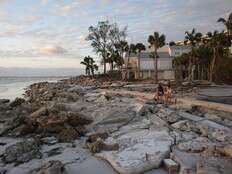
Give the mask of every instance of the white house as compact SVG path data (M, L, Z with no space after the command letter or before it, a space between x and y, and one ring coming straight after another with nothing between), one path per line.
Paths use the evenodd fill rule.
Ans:
M154 60L151 56L152 52L145 51L147 52L141 52L140 57L140 63L139 61L138 54L131 54L129 60L129 65L128 63L128 59L127 55L124 60L125 64L122 70L122 75L124 79L138 79L139 77L139 71L140 73L140 77L141 79L145 79L154 78L155 76L155 71ZM187 53L191 51L191 47L183 45L177 46L178 45L174 46L169 47L168 51L158 51L158 60L157 64L158 68L158 79L161 80L169 80L174 79L175 76L173 68L173 58L182 55L183 53Z
M175 46L170 46L169 49L169 53L171 57L176 57L180 56L185 53L189 53L190 52L192 47L188 45L173 45Z
M158 60L157 64L158 68L158 79L174 79L174 74L172 68L172 62L173 58L171 57L170 56L168 52L158 52ZM151 56L151 52L141 52L140 57L140 78L145 79L154 78L155 74L154 76L155 71L154 60ZM139 77L139 61L138 54L132 54L129 59L129 63L127 67L128 58L125 58L125 65L123 69L123 78L132 79L138 79Z

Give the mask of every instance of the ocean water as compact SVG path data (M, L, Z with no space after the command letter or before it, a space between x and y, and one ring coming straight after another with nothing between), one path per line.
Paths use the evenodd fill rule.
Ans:
M13 100L17 97L22 97L24 92L25 92L25 88L34 83L43 82L55 82L59 80L66 78L64 77L0 77L0 99L8 99Z

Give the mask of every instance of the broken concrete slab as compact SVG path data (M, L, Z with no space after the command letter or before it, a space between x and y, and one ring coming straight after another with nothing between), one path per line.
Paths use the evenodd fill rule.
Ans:
M179 114L178 115L185 119L197 122L200 121L204 120L206 118L202 117L201 117L194 115L191 114L186 112L181 111L177 113Z
M119 150L112 152L102 152L95 155L102 158L108 161L113 167L116 170L120 173L127 174L138 174L150 170L154 168L158 168L161 164L162 160L169 156L170 151L170 147L173 143L173 139L170 137L168 132L164 130L159 131L140 130L142 131L134 131L130 133L124 135L115 140L119 145Z
M169 174L177 174L179 169L179 166L174 160L170 159L164 159L164 165Z
M171 158L175 160L176 162L180 164L180 173L186 173L192 171L190 172L195 172L197 162L200 158L200 154L198 153L190 153L182 151L174 147L172 150Z

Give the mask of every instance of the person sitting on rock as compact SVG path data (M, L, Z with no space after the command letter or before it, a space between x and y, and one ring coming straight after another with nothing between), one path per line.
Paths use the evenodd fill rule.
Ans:
M172 101L172 91L170 81L167 86L164 94L165 102L167 104L171 104L172 103L171 99Z
M159 83L158 86L157 90L155 94L154 98L157 102L158 104L160 101L163 102L164 93L164 89L162 85Z

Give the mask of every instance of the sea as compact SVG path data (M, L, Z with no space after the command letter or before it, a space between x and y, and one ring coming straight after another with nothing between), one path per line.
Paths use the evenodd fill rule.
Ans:
M0 99L8 99L13 100L17 97L22 97L27 87L34 83L43 82L56 82L62 79L69 78L67 77L0 77Z

